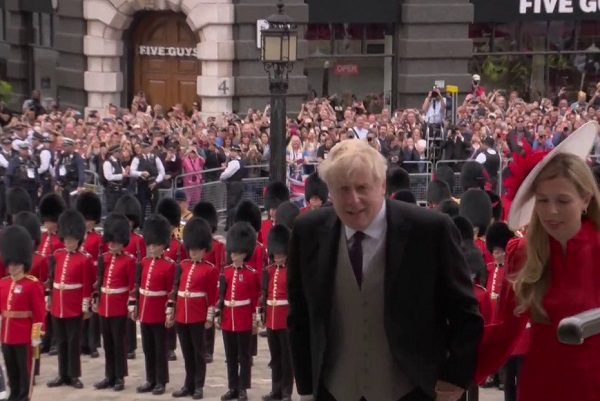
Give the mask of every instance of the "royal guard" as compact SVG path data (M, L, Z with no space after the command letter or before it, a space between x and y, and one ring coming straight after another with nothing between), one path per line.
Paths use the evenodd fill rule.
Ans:
M32 264L33 242L25 228L18 226L12 226L4 229L1 245L2 254L10 275L0 280L0 309L2 316L2 350L4 357L10 389L10 400L30 401L33 388L33 369L32 358L35 359L39 352L45 315L44 304L44 291L42 283L35 277L27 274ZM6 388L2 377L0 391L0 399L6 399Z
M258 301L260 290L260 282L254 269L247 264L254 252L257 241L255 229L248 222L236 222L227 233L226 247L233 264L225 267L219 281L219 300L216 315L219 316L217 322L222 330L227 366L228 386L229 390L220 398L224 401L231 400L248 401L247 390L250 386L251 378L251 348L252 334L257 332L260 315L257 311Z
M386 192L387 196L391 199L395 199L396 193L402 190L410 190L410 175L404 168L400 167L389 167L386 173Z
M164 256L179 263L188 257L187 252L181 241L176 237L176 231L181 224L181 210L178 203L172 198L163 198L158 204L156 210L157 213L163 216L168 220L171 232L170 241L168 247L164 252ZM175 329L172 327L167 328L168 360L174 362L177 358L175 353L177 341L177 337Z
M252 200L244 200L238 204L238 205L234 215L234 222L247 222L252 226L256 233L259 233L261 228L262 216L259 208ZM253 254L247 261L247 265L253 268L257 273L259 278L262 277L262 271L267 262L267 258L268 256L264 244L257 239Z
M92 284L95 278L90 274L94 271L90 255L81 251L80 247L83 242L86 230L85 221L81 213L71 209L62 213L58 220L60 238L64 242L65 247L54 252L55 263L50 264L49 283L51 294L48 300L48 306L52 315L54 338L58 353L58 376L48 383L48 387L56 387L66 384L78 389L83 388L83 384L80 380L81 370L80 350L83 319L90 318Z
M181 223L179 227L175 231L175 235L177 239L181 241L183 238L183 229L185 225L190 220L194 217L193 211L189 209L189 203L188 198L185 191L181 189L177 189L174 194L174 199L179 206L181 215Z
M487 228L492 222L492 206L489 196L483 190L477 189L471 189L463 193L459 207L459 214L467 219L471 223L474 228L474 234L475 244L483 254L485 264L489 263L489 258L493 258L487 249L485 242L485 235ZM480 281L475 282L485 287L487 284L487 269L484 268L480 275Z
M211 228L213 240L211 250L207 252L204 259L208 262L214 264L217 271L221 272L226 262L227 256L223 237L216 235L218 224L218 214L213 204L209 202L198 202L193 209L194 216L199 217L207 221ZM213 324L211 327L205 329L206 349L205 361L210 364L213 360L215 339L215 327Z
M59 216L63 213L66 208L64 201L60 196L54 193L50 193L41 198L39 208L40 218L43 225L41 241L38 250L43 256L48 256L54 253L54 251L64 248L64 246L58 234L58 222Z
M291 230L293 227L295 219L301 214L301 210L296 205L291 202L287 201L282 203L278 208L276 214L276 218L277 224L279 224L289 228Z
M174 314L168 318L168 325L175 324L184 359L186 376L184 384L179 390L172 393L175 398L190 396L195 400L203 398L203 389L206 375L205 346L205 339L204 330L212 327L217 299L217 284L219 273L215 265L205 260L205 256L211 248L213 240L211 228L207 222L200 218L194 218L185 225L183 233L183 240L191 258L182 261L176 275L173 297L176 301Z
M99 318L105 353L105 378L93 386L97 389L104 389L111 388L115 391L122 391L124 387L124 378L127 374L126 339L124 335L128 318L128 303L129 295L134 292L135 282L136 258L123 250L129 242L130 236L129 220L124 215L112 213L105 220L103 228L103 240L109 250L99 256L95 292L98 296L97 311Z
M137 265L141 265L141 261L146 255L146 244L142 235L138 234L136 231L140 226L142 218L142 212L140 204L137 198L130 194L125 194L119 198L115 206L114 212L124 215L128 218L130 226L130 239L124 250L135 257L138 262ZM135 320L128 319L126 324L127 356L128 359L135 359L137 346L137 326Z
M499 298L505 278L506 271L504 267L506 246L511 239L515 237L514 232L510 230L507 224L503 222L494 222L488 228L486 232L486 244L488 251L494 256L494 263L488 264L487 267L488 274L487 289L492 301L492 317L490 323L497 323L497 311Z
M264 316L263 321L267 329L268 344L271 357L271 364L272 388L271 392L263 397L263 401L290 401L293 389L293 373L290 348L287 327L288 306L287 285L287 261L288 245L290 237L290 231L287 227L277 224L270 231L268 239L268 253L274 263L267 267L263 273L262 295Z
M33 206L32 200L28 192L22 187L16 186L8 190L6 194L7 214L7 223L12 225L12 218L18 213L22 211L35 211L34 204Z
M447 199L451 199L451 192L450 188L447 183L441 180L434 180L429 183L427 189L427 193L426 198L428 207L433 209L437 208L440 203Z
M173 312L168 310L168 295L173 289L176 267L174 261L164 256L165 249L169 246L172 231L169 223L162 215L154 214L145 219L143 233L148 249L148 256L143 259L141 270L136 278L137 301L134 312L140 322L143 352L144 352L146 375L146 382L137 388L137 393L146 393L151 392L155 395L162 395L165 391L165 387L169 380L166 339L166 315Z
M305 213L311 210L315 210L320 208L328 202L329 194L328 188L324 181L321 180L317 172L313 172L315 173L310 174L305 181L305 198L306 206L301 209L301 213Z
M266 244L269 232L274 224L275 216L277 208L282 202L289 201L290 194L287 186L283 182L275 181L277 182L272 182L267 185L264 190L264 207L267 212L267 218L262 221L260 232L258 234L259 242Z
M94 268L92 273L92 277L97 278L97 263L99 255L105 251L105 245L101 235L96 230L96 226L100 223L102 214L102 204L100 198L94 193L90 191L84 191L77 197L76 208L84 217L86 226L86 234L81 249L90 255L92 259ZM98 314L92 311L91 317L84 321L82 340L82 353L88 354L93 358L100 357L97 349L100 345L100 327ZM98 308L91 308L93 310Z

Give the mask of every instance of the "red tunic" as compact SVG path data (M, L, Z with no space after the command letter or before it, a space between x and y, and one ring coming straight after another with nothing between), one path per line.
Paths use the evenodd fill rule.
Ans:
M140 235L132 231L130 238L129 244L124 248L124 251L134 256L137 261L138 253L138 249L142 259L146 256L146 244L144 238Z
M269 219L264 219L266 220L263 220L261 225L261 229L258 236L258 241L264 244L268 243L268 236L270 231L273 226L273 220Z
M474 294L478 301L479 305L480 312L483 318L485 324L490 324L492 317L492 302L489 294L487 290L478 284L474 284Z
M1 278L7 275L6 267L3 260L1 258L0 261L0 278Z
M188 259L181 262L181 274L177 296L175 321L180 324L188 324L206 322L208 307L216 303L217 291L217 283L219 272L213 264L205 261L201 262L196 262Z
M273 264L266 268L269 276L268 283L268 287L266 305L266 328L273 330L283 330L287 329L287 318L289 310L287 288L287 270L286 266L278 266Z
M32 266L29 273L30 274L38 279L41 283L45 283L47 281L48 277L49 266L48 257L45 257L40 253L36 251L33 256Z
M255 249L253 254L251 258L245 263L256 271L257 277L262 277L263 268L267 263L267 259L268 255L266 250L264 246L261 242L257 241Z
M98 315L105 317L118 317L127 316L128 312L127 307L129 295L134 290L135 284L135 278L136 260L131 254L125 253L115 256L109 252L103 253L104 261L104 272L102 280L100 302L99 301Z
M41 241L38 247L37 251L41 253L44 256L49 256L57 250L64 248L64 245L57 234L53 234L49 235L46 231L41 236Z
M175 235L172 235L170 244L168 248L164 252L164 256L176 262L184 260L188 258L187 252L182 242L176 239Z
M168 295L173 289L175 274L175 262L163 256L160 258L153 258L147 257L142 260L142 268L139 305L139 318L140 322L149 324L164 323L166 319L165 310L168 299Z
M561 319L591 309L600 307L600 264L596 261L600 251L600 233L591 222L585 220L580 231L568 242L565 255L557 241L550 239L550 264L552 271L549 288L542 302L551 324L532 322L530 331L531 343L522 368L518 390L520 401L562 401L566 400L589 401L600 401L600 336L588 338L583 345L575 346L560 344L557 339L557 326ZM481 345L477 379L481 379L495 370L506 360L527 324L528 318L527 313L517 317L513 312L516 302L511 285L503 285L499 317L501 324L486 326L483 341ZM510 276L521 267L525 257L523 240L512 240L507 248L507 274Z
M92 258L95 267L97 265L98 256L102 251L102 253L107 251L106 246L103 241L102 235L95 231L90 231L86 233L84 241L82 245L82 249L89 254Z
M484 258L486 265L490 263L494 263L496 261L495 260L493 256L489 251L486 244L485 240L481 238L477 238L475 241L476 246L480 249Z
M94 279L91 274L93 269L91 257L79 251L70 253L65 249L61 249L54 252L56 262L54 276L51 313L55 318L68 318L82 316L84 303L85 302L89 305L92 290L92 286Z
M252 331L253 325L253 316L258 301L260 290L260 283L257 277L255 270L246 265L236 269L232 264L223 269L227 286L224 301L221 326L223 331L242 332Z
M44 290L42 285L37 278L28 275L17 281L13 281L10 277L6 277L0 280L0 310L2 314L1 337L2 344L13 345L27 345L31 344L32 338L32 325L44 322L46 314L44 303Z
M225 263L226 259L226 251L225 244L220 241L216 239L213 239L211 251L206 254L204 259L208 262L212 263L219 272L220 272Z
M504 266L500 266L495 263L491 263L493 264L488 264L488 270L487 291L490 296L492 308L492 312L491 319L488 323L498 323L498 316L497 318L499 300L503 285L506 281L505 280L505 273L506 271ZM507 285L511 285L508 282Z

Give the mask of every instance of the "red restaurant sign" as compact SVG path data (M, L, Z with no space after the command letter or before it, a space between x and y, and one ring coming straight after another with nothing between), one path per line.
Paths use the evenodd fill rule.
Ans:
M359 67L357 64L336 64L334 72L335 75L340 76L358 76L360 72Z

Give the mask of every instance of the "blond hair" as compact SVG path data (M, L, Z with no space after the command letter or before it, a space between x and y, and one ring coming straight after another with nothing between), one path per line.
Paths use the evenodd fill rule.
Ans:
M513 286L518 302L516 313L521 313L529 311L534 321L547 322L548 317L543 305L543 299L548 289L551 274L550 259L550 242L549 237L536 213L534 211L527 232L527 258L523 268L514 277ZM585 218L593 222L598 229L600 229L600 193L591 170L582 159L575 155L569 154L558 154L544 167L533 183L531 191L533 192L539 183L546 180L558 178L565 178L574 184L580 197L584 198L591 195Z
M321 179L330 187L341 180L351 178L358 170L366 170L370 172L374 181L378 183L385 183L387 166L385 158L365 141L357 139L349 139L336 144L329 153L327 158L319 165L318 170Z

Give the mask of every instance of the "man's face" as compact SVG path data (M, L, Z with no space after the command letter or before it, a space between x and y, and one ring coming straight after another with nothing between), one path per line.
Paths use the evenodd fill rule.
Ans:
M360 129L362 129L364 126L364 117L360 116L356 119L356 127Z
M342 222L347 226L355 230L364 230L368 227L382 207L385 195L385 183L374 179L373 175L367 168L357 169L351 177L339 177L337 181L332 183L330 187L330 197L336 213Z
M29 156L29 150L27 149L19 149L19 154L21 158L28 158Z

